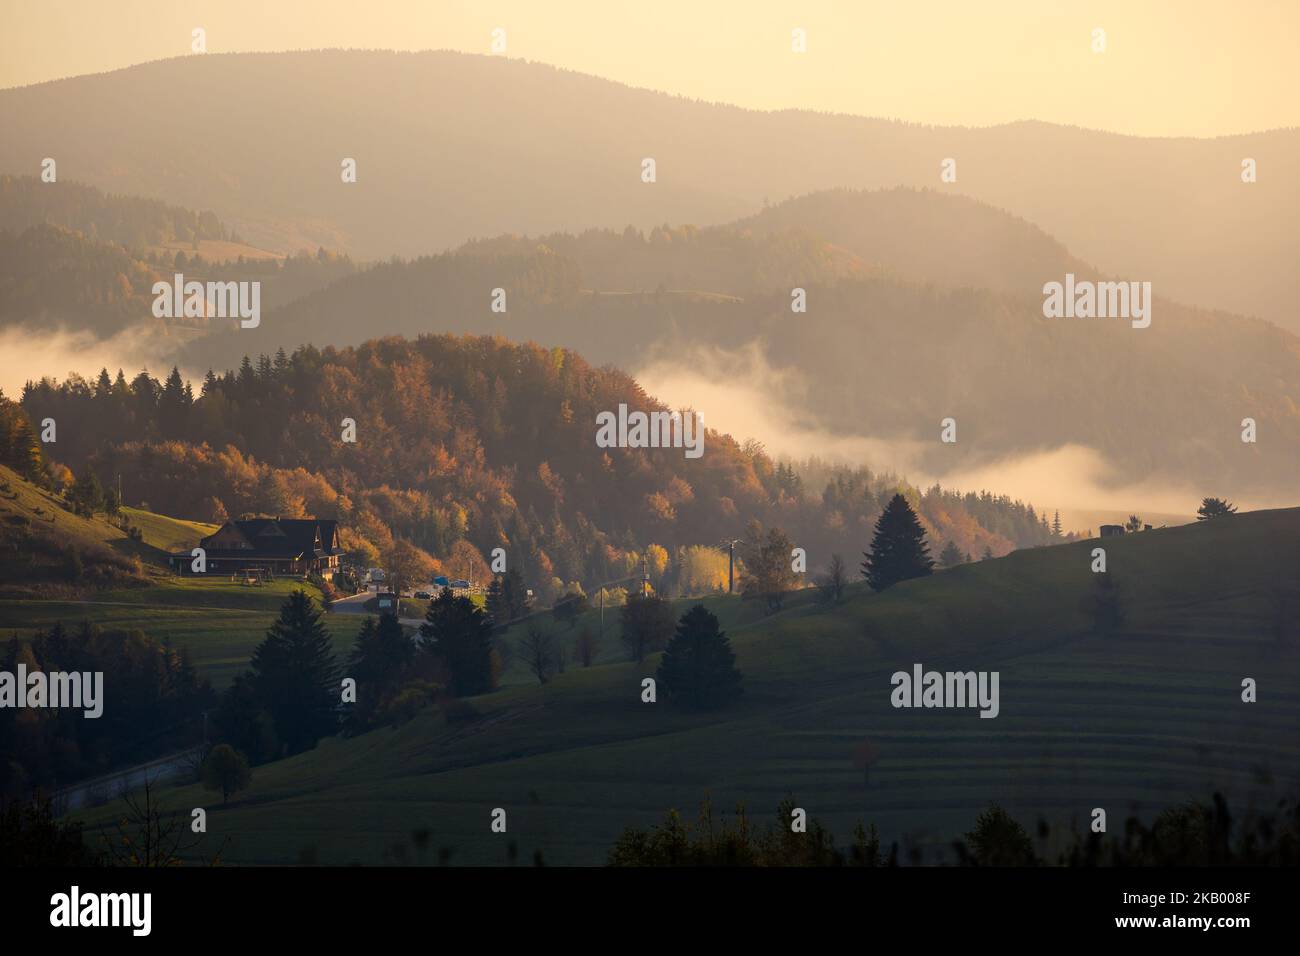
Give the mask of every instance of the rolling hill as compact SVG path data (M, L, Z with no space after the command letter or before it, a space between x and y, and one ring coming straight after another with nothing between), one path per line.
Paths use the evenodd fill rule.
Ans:
M1124 620L1117 631L1100 630L1083 605L1095 585L1088 542L1025 551L915 580L874 596L858 584L837 607L803 601L763 620L735 599L713 599L746 678L743 701L726 711L699 716L640 702L640 679L654 672L655 660L570 670L541 688L510 688L472 701L472 715L450 723L428 711L396 729L325 741L312 752L256 769L251 788L223 807L195 786L164 794L167 807L209 807L208 851L229 840L222 859L235 864L431 862L447 847L453 863L505 863L513 841L526 861L539 849L550 864L600 863L623 826L655 824L668 806L690 812L707 792L722 810L741 800L762 817L788 794L843 837L859 819L879 826L886 843L899 840L902 860L939 861L984 806L995 800L1030 828L1040 816L1054 823L1085 825L1094 806L1106 808L1112 821L1221 790L1235 808L1264 807L1300 786L1300 658L1295 610L1300 604L1300 509L1249 514L1106 541L1110 572L1119 587ZM937 670L995 670L1001 675L1000 715L985 721L973 710L893 709L890 674L918 663ZM879 747L868 785L851 758L864 736ZM508 810L508 837L488 831L495 806ZM1242 679L1258 680L1258 703L1242 702ZM113 818L110 806L87 816L93 828Z
M637 373L660 361L691 382L690 395L724 380L750 386L764 413L786 414L795 428L815 428L837 438L874 440L894 450L870 463L939 477L995 467L1008 459L1079 447L1097 454L1103 481L1114 488L1141 483L1177 487L1187 501L1215 492L1286 505L1295 501L1295 449L1300 446L1300 338L1266 321L1186 305L1155 292L1150 328L1135 329L1125 320L1044 319L1042 285L1048 279L1109 279L1030 223L980 202L931 190L896 189L868 192L842 190L800 197L729 225L501 237L470 243L454 252L366 269L268 314L259 328L209 336L187 347L181 361L190 368L233 366L242 356L303 343L347 345L381 334L465 333L498 335L576 350L595 363L610 362ZM949 415L962 424L964 437L951 446L937 443L938 423ZM1240 422L1254 417L1261 440L1243 445ZM807 290L807 312L791 312L791 288ZM491 311L493 288L506 290L507 312Z
M940 161L957 158L959 179L943 188L988 202L1033 222L1102 270L1153 282L1160 295L1269 319L1297 330L1297 218L1300 130L1286 129L1207 139L1131 137L1029 121L986 128L930 127L885 120L797 111L761 112L673 97L527 61L444 52L315 51L192 56L0 91L0 171L35 174L43 157L58 158L60 175L114 192L142 195L213 212L255 245L284 253L321 246L372 259L433 253L481 236L679 222L713 224L752 214L761 204L824 189L939 185ZM1243 157L1257 159L1260 180L1247 186L1239 179ZM342 185L339 163L347 156L358 160L358 182ZM657 159L657 182L639 181L643 157ZM212 150L212 130L239 148Z

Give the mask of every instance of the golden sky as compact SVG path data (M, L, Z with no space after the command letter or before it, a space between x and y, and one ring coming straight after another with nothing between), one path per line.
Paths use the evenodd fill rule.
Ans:
M834 0L639 0L197 0L0 0L0 89L190 53L191 29L205 28L209 53L348 47L488 53L494 27L506 30L508 56L540 61L638 86L760 109L809 108L935 124L984 125L1035 118L1131 134L1208 136L1300 125L1300 72L1294 47L1300 31L1300 0ZM791 52L793 29L807 30L807 53ZM1105 30L1106 52L1092 52L1094 28Z

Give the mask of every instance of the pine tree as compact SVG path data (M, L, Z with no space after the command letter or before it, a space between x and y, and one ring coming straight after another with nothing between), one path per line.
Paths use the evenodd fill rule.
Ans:
M931 574L934 562L930 557L925 539L925 532L916 515L902 494L895 494L877 521L870 553L864 553L865 560L861 571L874 591L879 592L900 581Z
M657 671L656 680L668 698L693 709L713 709L730 703L742 693L742 675L735 665L735 656L725 635L719 628L718 618L698 603L680 618Z
M163 438L174 439L184 435L188 417L189 406L192 402L192 393L187 403L186 386L177 368L173 367L163 387L159 400L157 412L159 423L159 432Z
M1202 505L1197 509L1198 521L1233 515L1238 508L1226 500L1213 497L1208 497L1203 499Z
M940 554L939 562L942 567L947 568L955 567L963 562L963 556L961 552L950 539Z
M395 615L382 613L377 620L371 617L365 619L358 634L349 659L349 675L355 678L359 686L371 685L378 696L396 689L414 657L415 647L403 631L401 624Z
M458 597L445 587L429 605L425 622L420 628L423 649L445 670L449 687L456 696L469 696L483 693L492 689L494 677L492 663L492 620L467 597Z
M320 737L334 734L337 729L335 706L340 700L337 670L329 636L310 597L303 590L295 590L281 607L279 617L252 656L251 665L257 696L271 717L277 734L289 753L297 753L312 748Z
M1062 536L1062 526L1058 509L1055 511L1052 526L1052 532L1054 536L1058 538Z
M527 613L528 607L528 597L522 576L518 570L512 567L506 572L495 577L489 586L486 602L488 614L496 626L503 628Z
M399 690L404 679L408 676L416 651L414 644L405 634L401 624L394 614L381 614L378 619L366 617L358 634L349 659L348 675L356 679L358 692L357 702L348 715L348 730L363 731L370 728L374 716Z
M78 513L87 517L104 508L104 497L102 487L96 475L87 465L76 480L71 491L70 497Z

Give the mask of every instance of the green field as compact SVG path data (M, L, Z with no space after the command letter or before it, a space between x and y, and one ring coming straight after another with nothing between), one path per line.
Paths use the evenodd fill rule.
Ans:
M26 638L59 622L70 628L87 619L104 628L139 629L155 640L170 639L175 646L186 651L197 668L221 691L245 668L252 653L277 615L281 603L292 590L303 589L319 600L319 591L301 580L278 580L259 587L234 584L225 579L171 578L155 586L100 592L92 602L76 601L0 600L0 636ZM332 636L336 653L347 653L362 619L326 615L325 623Z
M0 485L6 490L0 491L0 522L22 521L34 529L52 534L65 544L104 545L126 554L140 556L142 560L161 569L165 566L165 552L194 546L201 537L212 532L217 526L158 515L133 508L122 508L122 514L134 525L141 529L142 541L135 541L101 514L87 519L67 511L57 495L28 483L8 467L0 466Z
M217 525L172 518L124 506L122 511L132 525L140 528L145 544L165 552L187 550L197 545L200 539L216 531Z
M103 546L141 559L145 586L94 591L80 599L74 596L0 598L0 638L27 638L60 622L70 629L86 619L105 628L139 629L155 640L167 639L188 652L192 661L219 691L242 671L289 592L302 587L319 601L319 591L301 580L285 579L251 587L222 578L174 577L166 567L166 553L192 548L217 526L163 516L133 508L122 508L123 514L142 534L136 542L102 515L84 519L64 509L56 496L29 483L7 468L0 467L0 481L9 487L0 497L0 522L17 517L56 536L61 543L91 548ZM361 620L326 616L336 652L343 654L350 648Z
M1236 808L1265 805L1300 785L1300 696L1295 587L1300 577L1300 509L1251 514L1106 540L1110 572L1121 588L1125 620L1117 634L1100 636L1080 604L1094 586L1089 553L1098 540L1028 551L947 571L873 595L860 585L835 609L805 601L765 620L737 598L711 598L732 639L746 682L742 703L721 713L695 715L640 701L640 680L654 672L655 660L569 669L544 687L519 684L473 700L479 718L453 725L431 712L399 728L324 742L313 751L254 771L253 785L226 805L196 786L166 792L169 806L209 808L209 850L226 841L225 861L242 864L433 862L440 847L453 848L452 863L505 863L511 841L525 862L539 849L550 864L599 863L623 826L655 823L669 806L692 812L706 792L721 809L741 800L764 819L788 793L845 841L855 821L875 823L906 859L937 860L991 800L1004 805L1031 830L1039 815L1057 824L1085 823L1092 807L1106 807L1114 828L1131 812L1147 813L1221 789ZM1001 676L1001 715L986 721L973 710L893 709L890 674L918 662L938 670L997 670ZM864 736L881 752L868 786L850 758ZM495 806L508 810L509 836L489 832L489 816ZM1259 681L1259 703L1241 702L1242 677ZM416 850L411 835L425 829L430 835L425 851ZM615 628L607 628L606 657L617 656ZM92 826L113 816L111 806L88 817Z

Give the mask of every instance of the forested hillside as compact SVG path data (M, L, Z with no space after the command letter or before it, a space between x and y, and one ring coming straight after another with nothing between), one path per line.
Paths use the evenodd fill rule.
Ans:
M855 562L883 505L903 483L898 477L842 468L826 488L804 488L796 473L775 463L761 448L709 430L702 457L688 460L680 449L599 449L594 442L596 414L625 404L645 410L661 407L621 370L595 368L574 352L489 338L426 336L413 341L389 338L346 349L303 348L209 376L196 396L175 372L163 383L145 374L32 384L24 392L23 405L32 420L54 417L60 424L57 458L79 474L89 465L103 482L120 474L126 503L146 502L155 511L214 522L245 513L339 517L355 561L409 560L412 546L445 563L465 540L482 556L501 546L544 598L577 581L588 585L630 574L654 545L665 558L687 548L744 536L750 521L782 527L809 553L809 570L825 565L834 550ZM1004 498L952 495L937 489L907 490L938 543L950 539L973 556L1054 540L1043 513ZM345 418L356 421L356 443L342 441ZM660 558L654 571L659 578L676 570Z
M1106 272L1131 271L1177 299L1261 316L1297 329L1297 236L1281 225L1295 220L1300 197L1287 173L1300 158L1300 130L1282 129L1204 139L1127 136L1040 122L944 127L796 110L762 112L667 95L521 59L440 51L307 50L298 52L190 55L0 92L0 170L31 173L39 155L59 156L62 171L102 188L211 210L252 243L284 253L320 246L371 259L428 255L481 236L680 223L715 224L750 215L763 204L823 189L940 186L1025 217ZM1273 171L1245 189L1240 179L1241 157L1257 157ZM946 156L959 160L957 181L942 185L939 165ZM342 157L358 159L357 183L340 184ZM657 181L643 184L639 171L646 156L658 162ZM214 128L241 149L212 149Z
M1151 327L1134 330L1127 321L1044 319L1042 284L1076 270L1080 278L1099 275L1034 226L974 201L914 190L833 193L799 199L732 226L697 229L689 226L489 239L440 256L388 264L348 277L266 316L260 327L207 337L185 349L183 367L237 362L242 354L303 344L356 344L377 334L488 333L574 349L593 362L612 362L635 373L658 358L705 384L727 377L727 359L759 360L777 381L759 383L770 403L835 435L869 437L917 448L912 466L938 476L1072 444L1097 451L1114 484L1191 484L1195 490L1291 501L1295 448L1300 442L1300 338L1264 321L1186 306L1155 288ZM962 424L964 438L946 447L935 441L939 421L950 415ZM1240 422L1254 418L1262 438L1252 445L1240 441ZM805 290L806 312L792 311L794 288ZM492 311L493 289L504 290L505 312Z
M94 240L58 225L39 224L14 235L0 230L0 326L22 326L48 334L61 331L87 333L101 339L129 329L156 335L171 327L186 326L193 330L211 331L238 324L237 320L194 317L154 318L154 282L172 283L178 272L188 281L259 281L261 309L271 309L353 273L357 269L349 258L321 250L285 258L240 259L213 263L197 252L133 251L117 243ZM172 350L183 348L177 341Z
M20 233L33 226L47 224L82 233L91 241L110 242L131 249L141 249L173 241L190 243L215 239L236 239L210 210L200 212L137 195L111 195L85 183L60 179L53 183L42 182L37 176L0 174L0 230Z

